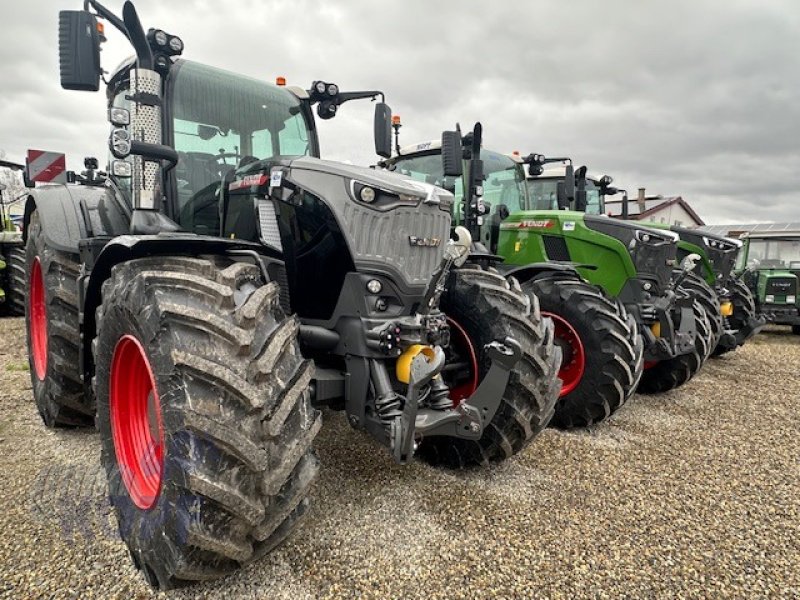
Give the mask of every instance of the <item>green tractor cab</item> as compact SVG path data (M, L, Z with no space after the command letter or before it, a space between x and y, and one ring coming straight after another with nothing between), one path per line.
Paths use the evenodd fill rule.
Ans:
M743 245L735 269L752 292L755 298L758 311L771 323L791 326L793 333L800 334L800 294L798 290L798 284L800 277L800 231L762 232L752 232L743 236Z

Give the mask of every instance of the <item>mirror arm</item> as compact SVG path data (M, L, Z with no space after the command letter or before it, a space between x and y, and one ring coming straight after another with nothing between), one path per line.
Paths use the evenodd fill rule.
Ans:
M385 102L385 95L382 91L375 90L371 91L341 92L335 97L335 105L340 105L351 100L364 99L370 99L374 101L378 95L381 97L381 102Z
M124 35L130 42L130 35L123 21L96 0L84 0L84 10L88 11L90 6L95 9L98 16L108 21Z

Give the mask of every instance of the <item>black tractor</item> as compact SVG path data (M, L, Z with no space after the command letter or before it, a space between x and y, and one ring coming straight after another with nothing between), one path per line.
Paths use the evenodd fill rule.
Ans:
M554 345L552 327L513 281L482 269L469 259L470 234L462 229L450 240L452 194L401 176L320 160L312 107L322 119L332 118L346 100L383 97L379 91L345 93L332 83L316 81L309 90L277 86L180 59L182 40L159 29L144 30L132 4L126 1L121 19L93 0L81 11L61 11L59 35L62 88L98 91L103 19L125 34L137 56L109 76L107 89L111 155L107 175L70 176L72 183L37 187L27 199L24 222L28 287L27 324L33 394L47 426L99 426L111 501L134 562L152 585L164 588L223 575L269 552L289 534L307 509L309 488L319 468L312 444L321 424L318 406L344 410L351 426L368 432L402 464L416 454L431 463L456 467L500 461L520 451L549 422L557 396L560 353ZM376 103L376 152L389 156L391 112L383 101Z

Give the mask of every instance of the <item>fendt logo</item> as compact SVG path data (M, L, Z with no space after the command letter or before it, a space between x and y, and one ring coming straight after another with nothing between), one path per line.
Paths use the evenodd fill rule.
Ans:
M788 289L792 286L792 282L786 281L772 281L771 284L774 287L780 289Z
M426 247L438 247L441 242L441 238L428 238L413 236L409 236L408 238L411 246Z

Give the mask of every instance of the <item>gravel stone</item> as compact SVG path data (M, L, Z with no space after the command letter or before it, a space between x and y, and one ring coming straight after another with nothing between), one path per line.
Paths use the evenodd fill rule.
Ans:
M548 430L518 457L492 468L458 472L436 470L418 462L402 468L366 436L349 428L341 414L327 412L317 448L324 468L312 492L313 507L303 527L275 552L228 578L165 594L153 593L133 567L105 497L105 482L99 466L99 439L94 431L46 431L39 418L31 396L22 318L0 320L0 404L3 416L0 426L0 597L17 598L340 598L436 598L800 597L800 339L783 328L771 328L740 350L708 363L696 378L681 389L659 396L637 396L606 422L590 430L571 432Z

